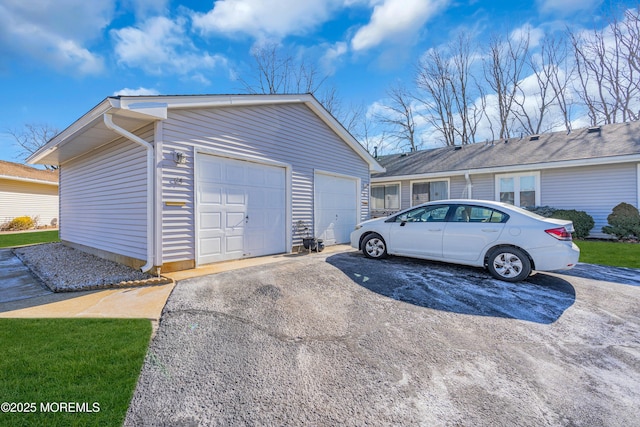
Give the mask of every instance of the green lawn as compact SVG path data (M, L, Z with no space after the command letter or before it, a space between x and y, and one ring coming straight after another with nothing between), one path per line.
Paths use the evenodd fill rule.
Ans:
M585 241L580 240L574 241L581 250L580 257L580 262L620 267L640 268L640 244L615 242L595 241Z
M58 230L50 230L48 231L15 233L5 234L0 234L0 248L20 246L32 244L54 242L59 241L59 234Z
M145 319L0 319L0 402L14 402L14 407L7 408L5 403L0 414L0 426L122 426L143 362L148 346L152 329L150 321ZM12 413L11 409L25 411L25 404L29 413Z

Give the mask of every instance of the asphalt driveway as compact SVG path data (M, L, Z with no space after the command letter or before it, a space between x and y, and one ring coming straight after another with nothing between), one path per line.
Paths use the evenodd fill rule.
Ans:
M640 419L640 279L636 270L610 270L611 282L567 275L537 274L524 283L510 284L494 280L482 270L399 258L380 261L369 260L355 252L318 254L273 264L180 281L165 307L157 335L153 341L124 425L154 425L426 425L502 426L579 425L625 426L637 424Z

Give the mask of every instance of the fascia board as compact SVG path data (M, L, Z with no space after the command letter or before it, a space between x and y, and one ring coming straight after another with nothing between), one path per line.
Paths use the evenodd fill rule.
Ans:
M15 181L32 183L48 185L55 186L59 186L59 183L54 181L49 181L30 178L19 177L6 175L0 175L0 179L11 180Z

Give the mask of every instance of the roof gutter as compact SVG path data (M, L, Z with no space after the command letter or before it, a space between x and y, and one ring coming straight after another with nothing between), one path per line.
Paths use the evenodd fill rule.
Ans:
M106 127L123 137L145 148L146 152L147 166L147 217L146 244L147 250L146 263L139 269L144 272L148 272L154 265L154 232L153 222L154 217L155 195L153 186L154 180L154 152L152 144L124 129L114 123L112 114L108 113L103 113L103 120Z

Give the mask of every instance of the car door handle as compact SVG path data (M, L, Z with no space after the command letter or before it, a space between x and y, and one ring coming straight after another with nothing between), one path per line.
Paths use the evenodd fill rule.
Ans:
M442 228L437 228L439 229L428 229L428 231L433 232L437 232L442 231Z
M500 231L497 229L483 229L480 231L485 232L489 232L494 233Z

